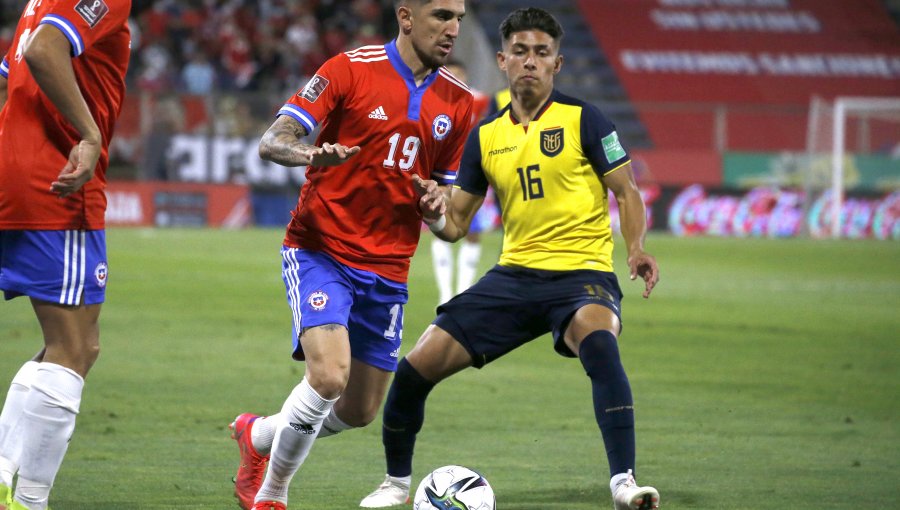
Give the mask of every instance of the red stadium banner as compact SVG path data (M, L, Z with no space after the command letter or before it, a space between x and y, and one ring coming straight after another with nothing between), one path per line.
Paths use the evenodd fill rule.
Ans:
M883 96L900 94L900 33L880 0L829 1L807 0L579 0L580 8L633 101L729 102L807 104L812 94L825 96L848 95Z
M218 185L170 182L113 182L108 183L106 192L108 201L106 216L106 226L212 227L235 228L249 226L252 222L252 211L248 186L225 184Z
M714 124L712 113L695 119L679 115L662 115L658 109L648 108L645 103L684 103L807 106L812 96L900 96L900 32L880 0L825 1L821 0L579 0L580 9L631 100L635 103L657 147L700 147L710 139ZM806 116L802 114L783 119L760 112L761 117L729 120L729 141L732 149L752 149L752 137L763 138L763 145L773 149L786 143L795 148L803 143Z

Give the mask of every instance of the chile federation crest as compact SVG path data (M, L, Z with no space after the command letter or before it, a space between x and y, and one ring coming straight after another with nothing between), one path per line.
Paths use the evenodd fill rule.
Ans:
M449 116L445 114L440 114L433 120L432 130L434 138L439 141L444 139L451 132L452 126L452 122Z

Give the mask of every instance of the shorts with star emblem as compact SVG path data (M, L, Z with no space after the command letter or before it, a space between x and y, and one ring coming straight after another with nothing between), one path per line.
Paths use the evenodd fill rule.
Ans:
M105 234L105 230L0 230L0 286L6 300L25 295L41 301L71 306L100 304L104 302L108 273Z
M438 307L438 316L432 323L448 332L472 355L475 367L479 368L546 333L552 332L555 350L565 357L577 357L565 344L563 337L570 320L577 310L588 304L599 304L612 310L621 321L620 308L622 294L615 273L592 270L550 271L497 265L470 288Z
M299 361L305 359L298 339L303 329L330 324L342 325L348 329L352 358L388 371L396 371L402 338L403 306L408 300L407 285L384 278L372 272L346 266L325 253L282 246L282 274L293 319L292 337L293 345L292 356Z

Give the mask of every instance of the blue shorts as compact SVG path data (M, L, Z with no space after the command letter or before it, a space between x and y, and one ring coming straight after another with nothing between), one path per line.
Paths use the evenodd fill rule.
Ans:
M479 368L545 333L552 332L556 352L567 357L578 357L565 344L563 337L571 318L578 309L589 304L599 304L612 310L621 321L620 309L622 294L614 273L593 270L551 271L506 267L497 265L470 288L438 307L438 315L433 323L453 336L472 355L474 367Z
M286 247L282 247L282 274L287 293L287 299L293 315L293 358L300 360L304 359L299 340L302 329L329 324L337 324L348 327L352 358L388 371L396 371L402 338L403 306L408 300L407 285L384 278L374 273L346 266L325 253Z
M1 230L0 235L0 286L7 300L24 295L47 302L73 306L83 304L90 305L104 303L108 272L106 250L105 231L52 230L48 231L24 230Z

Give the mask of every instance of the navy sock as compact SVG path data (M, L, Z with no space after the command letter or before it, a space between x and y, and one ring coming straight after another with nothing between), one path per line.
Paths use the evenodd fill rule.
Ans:
M387 473L394 477L410 476L412 472L412 459L417 434L420 430L424 421L425 400L435 385L423 378L404 357L399 363L387 396L383 414L383 424L382 433L387 465Z
M591 333L584 339L579 348L579 357L591 381L595 416L603 437L608 459L611 476L635 468L635 439L633 401L630 385L620 358L616 337L608 331L600 330Z

